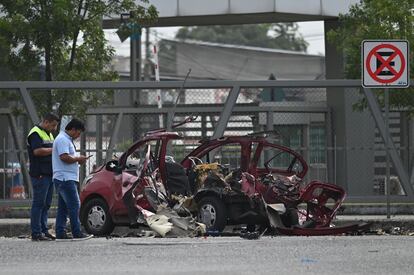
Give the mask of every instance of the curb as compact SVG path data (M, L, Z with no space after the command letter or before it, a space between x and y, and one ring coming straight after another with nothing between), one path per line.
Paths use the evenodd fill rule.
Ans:
M29 238L31 234L30 235L31 230L30 225L30 219L0 219L0 237L20 237L24 238L27 237ZM54 224L54 218L48 220L48 226L49 228L53 228Z
M353 216L341 215L332 223L338 226L365 222L371 224L370 231L372 233L380 235L386 234L405 235L409 235L414 234L414 215L404 216L394 216L388 219L384 216ZM30 238L30 219L26 218L22 218L20 219L0 219L0 237L8 237ZM120 226L115 229L116 232L121 232L123 233L117 235L126 235L129 231L133 232L134 230L124 226ZM48 225L52 232L54 227L55 219L51 216L48 221Z

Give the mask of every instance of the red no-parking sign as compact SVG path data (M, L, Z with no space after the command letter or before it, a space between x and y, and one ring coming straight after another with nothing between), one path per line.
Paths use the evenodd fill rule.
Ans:
M401 88L405 88L409 86L409 72L410 72L408 51L409 49L408 41L404 40L364 40L362 43L362 86L368 88L381 88L386 87Z

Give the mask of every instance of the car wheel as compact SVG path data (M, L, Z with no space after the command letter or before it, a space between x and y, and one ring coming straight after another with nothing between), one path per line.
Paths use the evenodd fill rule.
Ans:
M198 203L198 211L199 209L198 215L199 221L205 224L208 230L216 230L220 232L224 229L227 223L227 216L226 209L224 204L221 200L215 197L209 196L201 199Z
M82 218L82 223L88 233L99 236L111 234L115 226L110 215L108 206L104 200L100 198L95 198L88 201L83 208L83 212L81 216Z

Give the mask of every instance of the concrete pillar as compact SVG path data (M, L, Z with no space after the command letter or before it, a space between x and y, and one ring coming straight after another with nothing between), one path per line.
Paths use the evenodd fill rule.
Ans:
M332 137L336 142L336 150L335 155L336 169L334 182L346 189L349 195L372 195L373 191L374 167L374 151L368 149L374 147L375 127L375 123L369 111L358 112L353 110L353 104L357 102L362 96L357 88L327 88L327 101L328 107L332 109ZM336 45L330 44L325 35L326 70L326 79L345 79L344 66L344 58L343 53L337 51ZM326 20L324 24L325 26L325 34L330 30L336 28L340 25L337 20ZM332 169L333 165L331 164L328 169ZM331 176L333 171L328 171Z
M376 124L369 110L359 111L354 111L353 108L354 103L358 102L364 96L359 91L359 89L345 89L344 94L344 105L345 145L347 149L346 152L346 167L348 195L362 196L365 195L373 195L374 173L375 152L373 149L375 142L375 134Z
M327 88L327 104L332 110L332 137L336 142L335 147L334 162L336 162L336 171L332 171L334 167L329 157L328 160L328 167L329 171L328 174L333 174L337 176L332 180L337 184L347 189L345 151L339 149L344 147L345 143L345 131L344 122L345 118L344 105L344 89L338 88ZM325 32L325 63L326 79L344 79L343 60L342 54L338 52L336 46L327 40L326 34L329 30L337 28L339 24L337 20L325 20L324 24Z
M409 141L408 141L410 160L408 166L408 171L410 179L410 182L413 186L414 184L414 153L413 155L414 149L414 119L411 118L408 123L408 131Z
M0 168L6 168L8 159L8 156L6 152L10 145L9 134L10 124L7 115L0 115L0 124L3 128L3 131L0 131L0 148L1 152L0 157ZM9 190L7 190L6 185L7 178L5 172L0 175L0 199L6 198L6 195L9 196ZM8 71L4 68L0 68L0 81L9 81L13 80L10 75ZM0 97L0 107L3 108L9 107L8 101Z

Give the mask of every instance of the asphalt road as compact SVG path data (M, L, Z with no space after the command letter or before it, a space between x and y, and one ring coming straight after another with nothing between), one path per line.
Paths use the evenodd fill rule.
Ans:
M99 238L78 242L33 242L28 239L0 238L0 274L168 274L290 274L414 274L414 236L370 236L276 237L263 237L258 240L247 240L236 237L221 237L170 239L152 238Z

